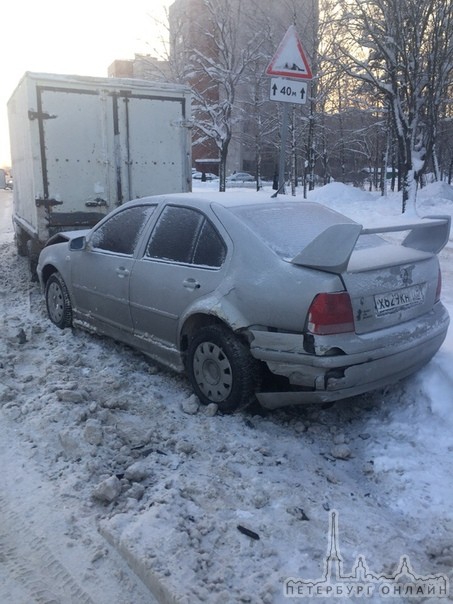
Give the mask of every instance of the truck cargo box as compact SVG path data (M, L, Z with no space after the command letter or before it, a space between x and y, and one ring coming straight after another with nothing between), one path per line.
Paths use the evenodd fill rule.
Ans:
M26 72L8 102L8 111L14 179L14 208L13 213L18 251L35 257L50 236L59 231L91 227L109 211L128 200L154 194L191 191L190 90L184 86L143 80L59 75Z

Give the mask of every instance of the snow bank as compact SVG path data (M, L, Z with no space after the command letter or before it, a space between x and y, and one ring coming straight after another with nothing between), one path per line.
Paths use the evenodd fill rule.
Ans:
M435 182L427 185L419 190L418 194L418 198L421 200L430 199L437 203L441 200L447 200L453 202L453 187L445 182Z
M315 406L269 412L256 408L229 416L214 415L196 404L186 379L150 364L140 355L119 344L75 330L60 331L49 323L40 292L27 278L25 261L15 255L10 227L0 229L0 258L2 262L0 365L0 412L29 462L42 477L42 485L52 484L56 509L71 505L71 535L83 535L90 518L163 602L186 602L278 604L289 601L283 596L283 581L290 576L316 580L323 574L329 542L329 512L338 512L341 554L346 572L359 555L377 572L392 572L402 555L409 556L413 567L421 575L443 574L453 579L453 558L451 502L453 498L451 433L453 418L451 399L452 334L434 360L417 375L391 388L338 403L330 408ZM334 184L315 194L331 207L340 208L359 221L399 214L399 201L353 190ZM448 248L445 252L444 300L453 314L453 278ZM39 527L39 498L31 487L26 496L37 504L30 514ZM27 463L13 467L17 481L28 484ZM69 538L56 530L45 535L48 543ZM98 590L96 604L111 602ZM366 600L379 603L383 598L374 595Z
M326 202L330 204L335 203L354 202L358 201L363 204L367 202L371 203L376 199L377 195L344 184L339 182L333 182L309 192L308 196L310 201Z

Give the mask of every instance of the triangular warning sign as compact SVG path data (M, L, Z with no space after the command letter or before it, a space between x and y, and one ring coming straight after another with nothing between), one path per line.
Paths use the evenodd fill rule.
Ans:
M291 25L288 29L275 54L267 68L265 74L272 76L278 76L296 79L312 79L312 75L311 70L294 25Z

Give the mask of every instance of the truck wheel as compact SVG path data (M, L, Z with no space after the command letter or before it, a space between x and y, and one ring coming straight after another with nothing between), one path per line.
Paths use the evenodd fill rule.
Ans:
M29 237L24 230L17 226L16 225L15 237L15 241L18 255L24 257L28 255L28 245Z
M220 325L212 325L200 329L190 342L187 354L187 371L194 390L200 400L204 404L216 403L221 412L228 413L246 405L253 401L258 382L259 369L258 363L251 355L247 346L225 327Z
M72 307L68 291L65 283L61 276L58 272L54 272L49 278L46 284L45 293L46 305L49 318L55 325L61 329L72 326Z
M39 251L40 249L32 239L29 239L26 245L27 249L28 265L30 273L31 280L36 282L38 281L37 270L38 263L39 259Z

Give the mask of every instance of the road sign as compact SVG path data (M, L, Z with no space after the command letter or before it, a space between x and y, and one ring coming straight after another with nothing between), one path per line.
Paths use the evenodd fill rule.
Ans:
M308 80L312 79L312 75L311 70L294 25L291 25L288 29L275 54L266 70L266 74L270 76L279 76L288 78Z
M303 82L282 78L271 78L270 96L270 100L298 104L305 104L307 97L307 82Z

